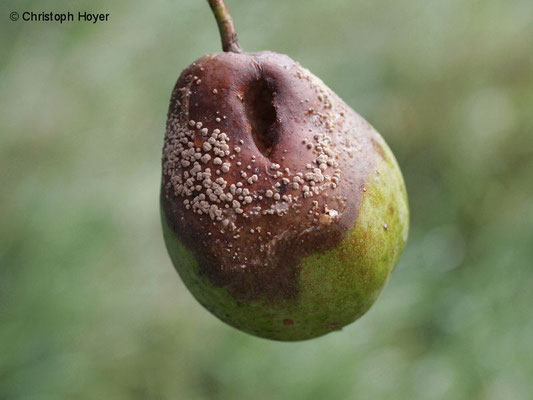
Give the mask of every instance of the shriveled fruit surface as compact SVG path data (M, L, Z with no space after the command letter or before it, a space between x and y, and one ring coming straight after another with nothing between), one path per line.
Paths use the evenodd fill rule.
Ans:
M173 91L168 116L162 163L161 209L166 245L175 266L186 285L202 305L230 325L255 335L278 340L304 340L337 330L364 314L374 302L398 259L407 238L408 210L404 183L394 156L375 129L348 106L319 79L287 56L271 52L249 53L227 52L204 56L183 71Z

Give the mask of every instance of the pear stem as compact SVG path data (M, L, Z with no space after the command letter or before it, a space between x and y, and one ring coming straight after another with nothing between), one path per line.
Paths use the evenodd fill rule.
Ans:
M210 6L217 22L221 38L223 51L228 52L241 53L242 49L239 45L236 32L233 21L225 4L224 0L208 0Z

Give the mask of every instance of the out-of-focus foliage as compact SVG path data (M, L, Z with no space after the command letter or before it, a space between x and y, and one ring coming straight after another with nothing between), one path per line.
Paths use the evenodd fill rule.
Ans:
M258 339L229 328L201 308L184 287L172 267L162 241L158 211L159 163L169 94L182 68L205 53L219 51L218 31L205 1L10 1L0 4L0 383L0 399L456 399L533 399L533 315L533 116L532 1L399 0L372 0L228 0L245 50L270 49L286 53L314 72L380 131L394 151L403 170L410 197L412 224L409 246L378 302L364 318L340 332L307 342L287 344ZM110 12L110 21L94 25L77 22L67 24L10 22L9 11L68 11Z

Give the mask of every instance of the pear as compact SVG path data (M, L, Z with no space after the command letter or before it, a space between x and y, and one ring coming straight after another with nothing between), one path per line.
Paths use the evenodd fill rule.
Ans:
M162 159L161 214L166 246L175 267L190 292L206 309L231 326L260 337L284 341L306 340L338 330L362 316L376 300L400 256L408 235L408 206L405 186L397 161L379 133L319 79L288 56L268 51L249 53L242 52L229 14L222 0L209 0L220 29L224 52L206 55L194 62L181 73L171 97Z

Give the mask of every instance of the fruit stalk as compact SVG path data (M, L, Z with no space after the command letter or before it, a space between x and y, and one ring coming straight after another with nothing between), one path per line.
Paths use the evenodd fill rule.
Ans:
M242 49L239 45L236 32L233 21L225 4L224 0L207 0L212 10L218 25L221 38L223 51L228 52L241 53Z

